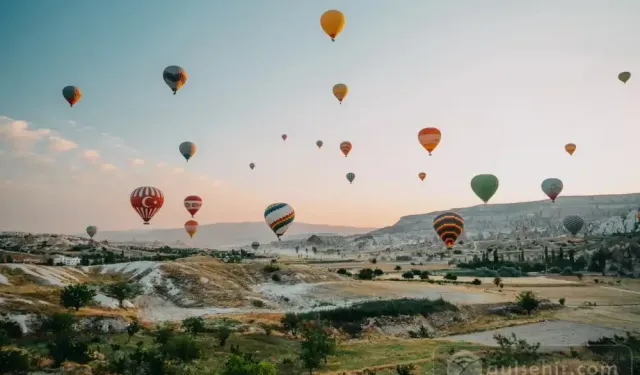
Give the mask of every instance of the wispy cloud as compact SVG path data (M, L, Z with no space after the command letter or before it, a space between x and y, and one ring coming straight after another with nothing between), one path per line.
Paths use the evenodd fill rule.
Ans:
M85 160L94 162L100 159L100 154L95 150L85 150L82 155L82 158Z
M173 168L172 173L177 174L179 174L184 172L184 168L176 167L178 168Z
M49 136L50 146L50 150L58 152L65 152L77 148L78 144L72 141L63 138L58 136Z
M13 149L18 152L26 152L38 141L51 134L51 129L30 129L28 124L26 121L14 120L4 116L0 116L0 138L4 139L10 142Z
M119 169L114 165L109 163L105 163L101 165L101 170L104 171L113 171Z
M136 158L130 160L130 164L133 166L143 166L145 163L146 162L142 159Z
M169 165L165 162L160 162L156 164L157 168L164 168L168 166Z

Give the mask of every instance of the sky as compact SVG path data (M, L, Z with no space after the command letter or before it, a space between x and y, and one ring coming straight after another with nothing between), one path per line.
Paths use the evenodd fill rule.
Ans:
M0 230L77 233L90 224L109 230L141 228L141 220L130 206L129 195L135 187L149 185L163 190L166 204L150 222L157 228L180 227L190 216L181 203L186 195L200 195L205 203L196 217L200 223L262 221L264 208L274 202L287 202L296 210L296 222L381 227L394 224L401 216L480 204L468 185L475 174L493 173L501 182L491 204L544 199L539 183L552 176L564 180L563 196L638 192L640 177L635 168L640 130L640 82L634 72L640 72L639 25L640 2L633 0L578 0L521 2L478 0L231 1L191 0L178 5L173 1L136 2L116 0L107 2L42 2L36 8L27 2L6 2L0 12L3 81L0 95ZM346 27L333 44L323 32L318 18L327 9L340 9L346 16ZM189 81L174 97L162 78L162 70L172 64L185 68ZM431 157L418 143L417 131L430 125L442 130L442 141ZM60 94L63 86L76 85L84 91L82 100L71 109ZM199 149L188 163L178 154L179 143L192 140ZM351 90L341 106L331 93L335 83L346 83ZM353 149L346 159L339 150L340 141L352 141ZM633 75L626 85L617 80L618 73L629 70ZM563 149L567 142L577 143L577 150L571 158ZM348 172L357 174L353 185L345 179ZM314 145L318 139L325 143L321 151ZM427 172L424 183L416 175Z

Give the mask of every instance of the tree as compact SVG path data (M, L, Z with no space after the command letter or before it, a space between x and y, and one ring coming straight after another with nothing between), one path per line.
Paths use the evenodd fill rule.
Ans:
M376 268L374 271L374 276L378 277L384 275L384 270L383 272L380 268Z
M407 271L402 274L402 278L410 280L414 278L414 276L413 272L409 271Z
M128 336L128 341L137 333L141 330L141 326L138 320L134 319L126 328L126 329Z
M231 330L227 327L226 326L222 326L215 331L215 335L218 340L218 342L220 347L224 347L226 344L227 339L229 338L231 334Z
M124 300L130 300L142 294L143 293L143 289L141 285L137 283L121 282L110 284L103 287L102 290L106 295L117 300L119 303L119 305L122 309Z
M6 258L6 263L14 263L14 260L11 255L7 255Z
M185 330L185 331L194 336L196 336L200 333L205 332L205 323L203 317L190 317L182 320L182 326Z
M540 302L535 294L531 291L522 291L517 297L516 302L518 306L525 310L529 314L537 308Z
M493 251L493 262L495 263L499 263L499 258L497 249Z
M419 276L420 276L420 279L425 280L429 279L429 272L425 270L426 271L422 271Z
M396 265L394 268L394 270L399 271L403 268L399 265Z
M60 301L61 305L67 308L73 308L77 311L82 307L86 306L93 301L97 293L87 285L83 284L73 284L65 287L61 292L60 297Z
M500 285L502 281L501 276L500 278L499 276L494 278L493 283L497 286L495 287L499 287L499 285Z
M238 353L233 353L227 357L225 364L219 374L222 375L277 375L278 371L273 363L266 361L259 361L253 358L252 354Z
M336 342L330 335L319 327L312 327L304 332L303 336L304 340L301 344L300 358L305 368L312 374L314 370L318 369L323 361L327 364L327 357L335 352Z
M298 314L292 313L286 313L281 319L281 323L283 327L286 331L291 333L293 336L297 336L298 329L300 321L300 318Z

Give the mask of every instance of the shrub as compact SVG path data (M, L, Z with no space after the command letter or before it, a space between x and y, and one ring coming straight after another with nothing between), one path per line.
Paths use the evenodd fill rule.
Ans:
M397 365L396 367L396 371L397 375L413 375L415 371L415 365L411 364L406 364L408 365Z
M456 275L452 273L447 273L446 275L445 273L444 279L446 280L450 280L454 281L457 280L457 275Z
M499 276L497 271L492 270L485 267L481 267L481 268L476 269L476 275L479 277L495 277Z
M370 263L375 264L377 264L377 260L376 258L372 258L371 260L370 258Z
M184 362L190 362L201 357L201 350L196 341L192 338L187 336L182 335L180 336L172 337L169 341L160 347L159 350L165 360L174 360Z
M429 272L427 271L422 271L420 274L420 279L425 280L429 279Z
M394 269L394 270L399 271L403 268L399 265L396 265Z
M373 271L374 275L374 276L378 277L384 275L384 271L383 271L379 268L377 268Z
M411 269L411 273L412 271L413 275L418 276L421 274L421 270L417 269Z
M295 313L286 313L281 319L281 323L283 327L286 331L291 333L294 336L298 335L297 334L301 319L299 315Z
M280 270L280 267L276 264L269 264L264 267L264 272L270 273L275 272Z
M559 305L565 306L566 299L563 297L564 298L561 298L557 301L561 304Z
M561 271L561 275L564 276L569 276L573 275L573 269L570 267L566 267Z
M547 273L552 274L559 274L563 271L558 267L552 267L547 270Z
M493 281L493 283L497 286L495 287L499 287L499 285L500 285L502 281L501 277L495 277Z
M182 326L186 332L192 335L196 336L200 333L205 332L205 323L203 317L190 317L182 320Z
M474 285L480 285L482 284L481 280L480 280L477 278L475 278L471 283Z
M456 249L457 250L453 250L453 254L458 255L462 254L462 250Z
M2 349L0 352L0 374L27 374L32 368L32 362L30 353L23 349Z
M374 276L374 272L372 269L368 268L363 268L365 269L361 269L356 276L358 279L363 280L372 280Z
M215 335L218 341L218 343L220 347L224 347L226 344L227 339L229 338L231 334L231 330L227 327L225 326L221 326L223 327L220 327L216 330Z
M574 275L579 279L577 280L582 281L583 277L583 274L581 273L576 273Z
M522 276L522 274L520 270L514 267L501 267L498 271L499 276L504 277L518 277Z
M524 310L529 314L537 308L540 302L535 294L531 291L522 291L517 297L516 302L518 306Z
M263 308L265 305L264 301L256 299L253 299L251 302L254 307L259 308Z
M343 275L347 275L348 273L348 272L345 268L341 268L337 270L337 273Z
M511 336L507 336L499 334L494 334L494 338L499 345L500 349L489 353L485 360L489 365L497 367L499 366L526 365L536 360L541 356L538 352L541 343L529 344L525 339L518 339L513 332Z
M414 278L414 273L410 271L407 271L402 274L402 278L410 280Z
M271 277L272 281L276 282L280 282L281 280L281 276L279 274L275 273L273 273Z
M90 289L88 285L77 284L66 286L61 292L60 297L60 301L61 305L67 308L73 308L77 311L82 307L86 306L91 303L93 299L96 295L96 292Z

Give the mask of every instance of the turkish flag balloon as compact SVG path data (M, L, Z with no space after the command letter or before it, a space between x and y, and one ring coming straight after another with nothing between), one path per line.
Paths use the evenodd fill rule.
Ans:
M184 199L184 203L185 207L192 217L198 212L201 207L203 202L201 198L199 196L191 195L189 196L188 196Z
M131 204L134 209L140 216L143 220L145 225L148 225L151 219L160 209L163 205L164 199L163 193L157 188L149 186L144 186L135 189L132 193L130 199Z

